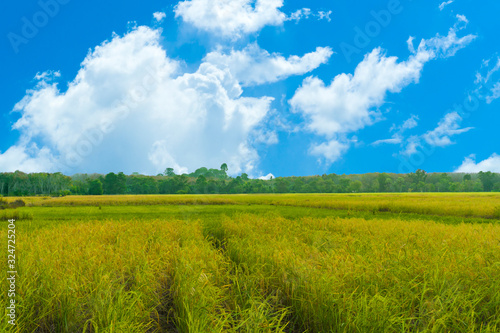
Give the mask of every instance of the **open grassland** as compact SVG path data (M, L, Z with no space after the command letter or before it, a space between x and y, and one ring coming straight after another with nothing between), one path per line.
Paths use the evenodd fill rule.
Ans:
M301 195L129 196L43 198L24 198L27 207L1 211L2 218L16 217L17 325L12 328L3 315L0 332L500 332L500 223L499 218L500 194L451 194ZM2 305L7 303L8 283L4 278L0 283ZM7 222L3 221L0 236L7 245ZM8 272L6 260L1 260L0 269Z

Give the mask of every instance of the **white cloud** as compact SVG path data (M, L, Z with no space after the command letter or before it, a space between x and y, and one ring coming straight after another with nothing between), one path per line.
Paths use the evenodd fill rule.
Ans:
M332 163L339 159L348 149L349 145L341 142L337 140L333 139L326 143L317 144L312 146L310 150L310 154L314 156L323 157L330 163Z
M278 9L283 6L283 0L186 0L178 3L175 8L176 17L181 17L186 22L191 24L197 28L229 38L236 39L248 34L254 33L259 31L265 26L280 26L286 19L286 15Z
M422 147L422 141L426 142L428 145L442 147L454 144L450 137L469 131L473 127L464 128L460 128L460 122L463 120L457 112L452 112L445 115L439 122L436 128L421 135L416 135L409 137L407 141L401 140L402 146L407 145L400 153L403 155L410 156L416 153L418 148ZM402 127L407 127L409 122L412 118L410 118ZM403 132L399 132L395 135L398 135ZM414 125L410 123L409 125Z
M423 63L414 57L407 62L397 63L397 57L386 57L381 49L377 48L367 55L357 67L354 74L341 74L335 77L329 86L325 86L324 82L312 76L306 79L289 102L295 111L300 111L310 118L308 125L309 130L319 135L330 137L338 133L343 133L355 131L373 123L374 119L379 113L371 108L382 106L387 92L399 92L404 86L418 80Z
M287 20L299 22L301 19L308 19L311 15L312 14L311 9L307 8L303 8L293 12L288 18L287 16Z
M331 23L331 17L332 11L319 11L315 13L310 10L312 9L307 8L303 8L298 10L297 10L286 17L286 21L295 21L297 24L300 20L304 19L308 19L312 17L316 18L318 21L322 20L326 20Z
M481 68L486 73L477 72L476 77L475 84L477 85L476 92L478 95L485 99L488 104L489 104L500 97L500 80L496 81L498 77L496 74L500 69L500 57L497 57L495 64L491 69L490 64L492 59L483 60L483 64Z
M458 19L458 23L459 22L463 23L468 24L469 22L465 15L457 14L456 17Z
M393 125L390 130L390 132L397 130L397 132L389 139L377 140L371 144L375 146L383 144L399 144L403 143L403 135L406 130L414 128L419 125L417 124L418 116L413 115L408 119L403 123L403 124L399 126Z
M426 40L422 40L416 53L428 53L430 58L430 59L439 58L446 58L454 56L456 52L462 49L472 42L478 36L471 34L458 38L457 32L464 29L468 22L465 16L461 15L457 15L457 22L453 27L449 29L447 36L441 36L438 34L433 38Z
M441 11L448 5L452 4L455 1L453 0L448 0L450 1L442 2L439 6L440 11Z
M321 20L325 19L326 20L329 22L331 22L331 17L332 11L330 10L328 11L319 11L317 14L318 19Z
M462 28L457 24L448 31L448 36L437 36L427 40L423 39L420 43L417 50L405 61L399 62L397 57L389 57L378 47L364 57L363 61L359 63L353 74L341 74L336 76L328 86L321 80L315 77L306 78L291 100L289 101L293 111L302 113L306 119L306 129L329 140L348 133L357 131L376 122L380 117L379 109L385 102L386 94L391 93L397 93L410 84L418 82L425 63L433 59L450 57L473 40L476 36L470 35L458 38L456 32ZM315 154L322 152L329 161L333 155L324 145L315 145L311 151ZM347 150L343 148L340 152Z
M261 129L253 132L252 138L252 142L256 144L261 144L270 145L277 144L279 141L276 131L272 131Z
M275 178L273 174L269 173L269 174L265 176L259 177L260 180L270 180Z
M500 98L500 81L496 83L495 84L490 91L490 95L486 97L486 100L489 105L493 100Z
M496 61L496 64L491 69L487 70L486 74L484 76L479 72L476 73L476 79L475 83L478 84L484 83L484 84L488 83L493 75L499 70L500 70L500 57L498 57ZM486 67L487 68L488 68L491 61L491 59L487 59L489 60L483 60L483 63L482 68Z
M396 131L398 135L399 134L403 134L406 130L412 129L418 126L418 123L419 117L415 115L411 115L411 117L404 121L402 125L398 126L397 127L394 123L390 129L390 133Z
M419 119L418 116L413 115L403 123L400 130L403 132L407 130L407 129L411 129L417 127L418 125L418 124L417 120Z
M397 134L390 138L391 139L386 139L378 140L372 143L372 145L377 146L383 144L399 144L402 142L402 138L398 135Z
M464 133L474 128L471 127L465 128L460 128L459 124L462 119L457 112L452 112L445 115L440 121L435 129L426 133L422 136L425 141L430 145L442 147L454 144L454 142L452 142L450 137L459 134Z
M155 12L153 15L156 20L156 21L160 22L166 17L166 13L162 12Z
M332 11L319 11L315 13L309 8L301 8L288 15L279 10L283 5L283 0L186 0L178 3L174 9L176 17L180 17L186 22L201 30L216 34L223 37L235 40L249 34L258 32L266 26L279 26L288 21L294 21L297 23L303 19L307 19L314 17L318 20L326 20L330 23Z
M262 49L255 43L240 51L231 50L230 54L225 54L220 51L211 52L205 57L204 61L220 68L228 68L235 78L244 86L249 86L275 82L286 78L293 75L302 75L315 69L328 61L333 52L329 47L319 47L313 52L306 54L302 57L296 56L291 56L286 58L276 53L272 54Z
M35 142L25 145L13 146L0 155L0 169L3 172L12 172L17 170L21 170L27 173L38 172L53 172L60 171L55 168L55 159L51 153L51 151L45 147L40 150Z
M270 109L271 97L253 98L241 96L243 90L228 70L204 62L195 73L182 73L177 62L167 57L165 50L159 44L159 31L144 27L140 27L122 37L114 36L112 40L99 46L85 58L77 75L64 92L59 89L56 83L41 82L16 105L15 110L21 113L21 117L13 127L21 132L21 140L0 156L0 168L4 171L22 170L27 171L58 170L68 173L122 171L130 173L135 171L147 174L156 174L168 167L174 167L178 171L193 170L201 166L216 167L226 161L231 174L254 171L259 158L251 139Z
M409 50L412 54L416 53L415 46L414 48L413 42L415 38L412 36L410 36L407 41L407 45Z
M411 136L407 141L407 143L406 148L400 153L403 155L410 156L416 153L418 148L419 148L422 146L420 142L420 137L418 136Z
M491 172L500 173L500 156L495 153L491 157L478 163L476 163L475 159L475 155L471 155L465 158L462 164L455 172L462 173L478 173L481 171L486 172L490 171Z
M35 80L40 81L47 82L51 82L55 80L61 76L60 72L58 71L47 71L40 73L40 72L35 75Z

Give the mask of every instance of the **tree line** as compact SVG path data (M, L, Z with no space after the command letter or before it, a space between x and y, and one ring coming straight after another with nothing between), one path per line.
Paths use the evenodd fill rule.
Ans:
M167 168L164 173L153 176L141 175L137 173L126 175L121 172L116 174L112 172L105 175L97 174L79 174L68 176L58 173L36 173L28 174L18 171L11 173L0 173L0 196L32 196L43 195L58 196L71 195L136 194L232 194L255 193L351 193L398 192L500 192L500 174L489 172L481 172L477 174L445 173L428 173L422 170L407 174L375 173L352 175L325 174L321 176L291 177L283 177L267 180L251 179L244 173L234 178L227 175L228 168L224 162L220 169L199 168L194 173L177 175L172 168Z

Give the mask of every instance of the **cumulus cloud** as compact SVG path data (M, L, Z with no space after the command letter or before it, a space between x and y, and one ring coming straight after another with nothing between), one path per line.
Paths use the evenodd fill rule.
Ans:
M310 117L308 128L315 133L329 137L336 134L354 131L372 123L374 117L378 115L378 111L371 109L382 105L387 91L397 92L410 83L418 80L423 63L412 58L409 62L398 63L396 57L386 57L384 52L379 47L367 55L357 67L353 75L349 74L341 74L335 77L328 87L323 81L315 77L308 77L289 102L295 111L299 111Z
M471 127L465 128L460 128L460 123L462 120L461 116L456 112L453 112L446 114L435 129L424 134L423 139L430 145L442 147L450 145L454 143L450 137L456 135L466 132L474 128Z
M474 40L475 35L457 36L457 31L463 29L461 25L457 24L451 28L446 36L437 35L429 40L423 39L413 54L405 61L398 62L398 58L387 56L381 48L377 48L365 56L362 62L358 64L353 74L341 74L336 76L328 86L321 79L314 77L306 78L291 100L290 104L294 112L300 112L306 119L306 126L307 130L325 138L329 141L342 135L359 130L376 122L381 116L379 109L385 102L387 93L397 93L410 84L418 82L425 63L434 59L451 57L459 50ZM338 155L346 150L345 142L341 149L337 150L337 154L332 153L334 145L330 143L326 144L314 145L311 151L314 155L324 152L324 157L331 161L333 157ZM333 148L328 151L327 147Z
M329 47L318 47L314 52L308 53L301 57L295 55L287 58L275 53L273 54L261 49L256 43L252 43L242 50L233 50L228 54L217 51L211 52L205 57L204 61L222 68L227 68L240 83L244 86L256 85L275 82L286 78L293 75L302 75L315 69L322 64L326 63L333 53Z
M273 174L269 173L268 175L259 177L260 180L270 180L275 178Z
M279 26L288 21L293 21L298 22L303 19L315 18L318 20L326 20L330 23L332 11L324 11L312 12L310 8L301 8L287 15L280 10L283 5L283 0L186 0L178 3L175 8L175 15L182 18L184 22L191 24L198 29L212 33L222 37L235 40L249 34L256 33L266 26Z
M259 98L242 97L242 88L227 69L222 69L208 63L202 63L195 73L183 73L178 62L169 58L159 43L160 35L159 31L144 27L139 27L122 37L116 36L99 46L85 58L75 79L70 82L66 91L62 91L55 82L40 81L14 108L22 115L13 128L21 132L21 141L0 155L0 170L43 171L56 170L68 173L121 171L155 174L173 166L177 172L191 171L202 165L216 167L226 161L231 174L254 171L259 157L250 139L268 113L273 98L263 96Z
M319 144L313 144L310 150L310 155L317 156L321 158L325 158L329 163L332 163L339 159L348 149L349 145L345 143L339 141L334 139L328 142Z
M191 24L199 29L220 35L221 36L236 39L248 34L254 33L259 31L266 26L279 26L286 20L287 16L279 10L283 5L283 0L186 0L178 3L175 8L176 17L180 17L186 22Z
M491 172L500 173L500 156L495 153L491 157L478 163L476 161L475 155L471 155L465 158L461 166L455 170L455 172L462 173L478 173L481 171L486 172L490 171Z
M160 22L166 17L166 13L162 12L155 12L154 14L153 12L153 17L154 17L156 21Z
M40 149L35 142L22 145L16 145L11 147L2 154L0 154L0 170L3 172L12 172L17 170L21 170L27 173L40 172L53 172L60 171L55 168L55 159L51 152L48 148L44 147Z

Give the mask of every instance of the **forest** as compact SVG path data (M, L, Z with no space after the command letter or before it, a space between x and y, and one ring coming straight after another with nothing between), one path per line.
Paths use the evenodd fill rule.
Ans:
M281 177L268 180L252 179L244 173L236 177L227 176L227 166L224 162L219 169L208 169L203 167L190 174L177 175L172 168L167 168L164 173L152 177L135 173L126 176L122 171L117 174L112 172L105 175L97 174L78 174L67 176L60 173L33 173L29 174L18 171L11 173L0 173L0 196L31 196L46 195L50 196L120 194L233 194L256 193L369 193L404 192L500 192L500 174L489 172L480 172L476 174L450 173L428 173L421 169L409 174L375 173L352 175L325 174L321 176L289 177Z

